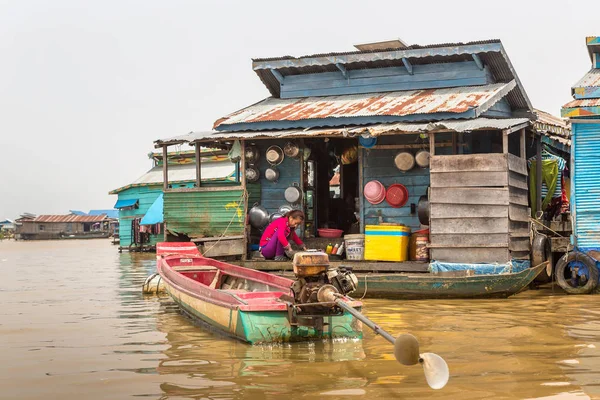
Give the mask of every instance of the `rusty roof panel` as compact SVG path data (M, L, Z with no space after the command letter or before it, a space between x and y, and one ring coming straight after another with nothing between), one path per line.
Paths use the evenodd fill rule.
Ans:
M440 131L463 132L491 129L498 129L502 130L530 124L530 119L525 118L494 119L481 117L467 120L450 120L425 123L405 123L378 124L356 127L335 128L323 129L299 129L268 131L239 131L235 132L219 131L196 132L155 141L158 146L165 144L181 144L185 143L223 141L239 139L244 139L248 140L257 139L298 138L330 137L355 137L362 134L370 134L374 136L384 135L426 133Z
M584 77L573 86L573 88L596 87L600 87L600 69L591 69Z
M460 114L475 109L479 116L517 85L513 81L507 84L502 83L482 86L418 90L350 95L317 97L296 98L292 99L268 98L256 104L235 112L216 121L214 127L243 123L251 123L271 121L294 121L312 119L377 116L400 116L442 113L449 113Z
M95 216L83 215L85 216L77 215L41 215L30 221L26 221L24 222L45 223L89 223L102 222L107 218L105 214Z
M581 99L579 100L573 100L564 105L563 108L567 108L586 107L599 107L600 105L600 99Z

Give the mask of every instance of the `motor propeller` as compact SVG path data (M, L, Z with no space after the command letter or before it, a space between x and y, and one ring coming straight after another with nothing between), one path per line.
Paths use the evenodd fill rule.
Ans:
M343 296L337 292L337 289L331 285L325 285L317 292L317 297L320 302L333 302L361 321L375 332L383 337L394 345L394 355L397 361L404 365L409 366L418 364L422 365L427 383L433 389L441 389L446 385L449 379L449 369L447 364L443 358L434 353L420 353L418 340L412 334L402 334L395 338L361 313L345 302Z

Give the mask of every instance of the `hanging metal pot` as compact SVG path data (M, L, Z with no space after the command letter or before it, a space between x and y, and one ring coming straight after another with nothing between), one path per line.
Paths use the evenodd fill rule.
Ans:
M279 170L275 167L274 166L267 168L265 171L265 177L268 181L273 182L277 182L279 178L280 174Z
M247 182L253 183L258 181L260 177L260 171L254 166L251 165L247 167L245 171L246 179Z
M285 190L284 195L286 201L291 204L296 204L302 201L302 192L297 183L294 183L293 185L289 187Z
M287 213L292 211L293 209L294 211L294 207L290 206L292 205L283 205L279 208L278 212L282 214L282 215L286 215Z
M271 214L269 220L271 222L275 221L275 220L283 217L284 215L278 212Z
M428 226L430 222L429 223L430 213L430 206L428 198L426 195L422 195L424 196L420 196L417 207L417 211L419 222L423 225L424 225Z
M273 145L268 148L265 154L265 156L268 162L272 165L280 165L283 160L285 156L283 151L280 146Z
M245 148L245 159L248 164L254 164L259 160L260 156L259 149L255 146L249 146Z
M269 224L269 215L268 211L257 203L256 202L249 212L249 221L251 226L257 229L262 229Z
M298 145L295 143L290 141L285 144L283 149L285 156L296 159L299 158L300 153L300 149Z

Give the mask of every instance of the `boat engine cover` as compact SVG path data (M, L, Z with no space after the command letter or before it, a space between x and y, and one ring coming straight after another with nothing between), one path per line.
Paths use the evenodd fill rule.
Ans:
M326 271L329 266L329 256L323 252L298 252L294 255L293 262L293 269L295 274L298 278L312 276L316 276Z

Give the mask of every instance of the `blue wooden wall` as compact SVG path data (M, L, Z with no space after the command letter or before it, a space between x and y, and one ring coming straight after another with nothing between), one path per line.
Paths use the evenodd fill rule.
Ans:
M300 160L286 157L282 163L277 166L280 176L278 182L269 182L264 176L265 170L270 166L266 160L265 155L267 149L272 145L277 145L283 148L287 140L281 140L274 141L268 140L260 140L256 144L260 152L260 159L257 166L261 174L260 183L261 193L260 200L260 204L264 207L271 213L276 212L282 205L287 204L284 195L285 189L295 183L301 184L301 171ZM249 204L250 208L253 205Z
M371 180L379 180L386 188L395 183L403 184L409 191L409 200L402 208L393 208L386 201L374 206L363 198L365 225L378 224L379 220L378 212L382 212L383 222L394 223L401 223L410 227L413 232L421 227L416 212L411 214L410 203L417 204L420 196L426 195L430 180L429 169L416 167L407 172L402 172L395 167L394 160L395 155L404 150L374 149L362 149L361 154L363 158L363 175L365 184ZM412 144L424 142L424 149L428 150L429 146L427 140L423 141L416 135L398 135L379 138L378 144ZM405 150L415 153L418 149Z
M409 74L406 68L398 67L352 70L347 71L347 79L341 72L332 72L284 76L280 98L339 95L380 92L441 88L483 85L495 82L487 67L480 69L474 61L461 62L418 65L413 65L413 75Z

